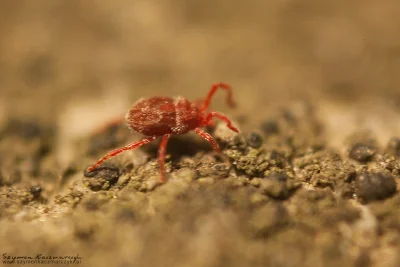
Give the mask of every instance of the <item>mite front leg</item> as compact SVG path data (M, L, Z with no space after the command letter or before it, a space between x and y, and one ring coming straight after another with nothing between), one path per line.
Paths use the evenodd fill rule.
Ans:
M206 117L204 121L203 125L208 125L210 121L211 121L213 117L216 117L220 119L221 120L225 121L227 123L227 127L233 131L237 133L239 133L239 130L235 127L232 124L232 123L228 117L221 113L217 112L210 112Z
M213 147L216 152L221 152L219 146L216 141L215 141L211 135L205 132L199 128L197 128L196 127L195 132L209 142Z
M230 85L222 82L218 82L218 83L213 84L205 100L201 109L202 112L204 112L209 106L211 102L211 100L216 91L220 88L226 90L228 95L227 96L227 102L229 106L233 108L236 105L234 101L233 100L232 93L232 89Z
M137 142L132 143L120 148L113 150L108 153L103 157L97 161L97 163L89 167L87 170L90 172L97 168L99 166L106 160L115 156L125 151L134 149L141 146L146 144L156 139L157 138L156 136L152 136L152 137L147 138Z
M163 135L162 140L159 146L158 154L158 158L160 170L160 174L161 176L160 181L163 182L165 181L165 157L168 140L170 136L169 134L165 134L167 135Z

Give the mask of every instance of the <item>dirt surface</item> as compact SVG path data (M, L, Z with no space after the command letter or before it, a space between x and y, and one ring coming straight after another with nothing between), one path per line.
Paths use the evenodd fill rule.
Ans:
M118 0L109 2L90 1L0 1L0 250L3 266L8 260L19 266L26 257L80 256L75 262L83 266L256 266L399 266L400 258L400 89L400 59L399 2L394 0L374 1L250 1L130 1ZM144 97L182 95L191 100L203 99L214 81L224 81L232 84L237 108L229 109L225 102L224 92L218 92L211 107L228 115L242 132L236 135L221 122L207 130L219 143L223 152L219 155L213 152L209 143L192 133L173 137L168 145L166 162L167 182L160 184L156 142L106 161L103 166L90 174L83 171L109 150L143 138L120 124L104 126L108 122L123 115L137 99ZM31 266L44 266L39 261Z

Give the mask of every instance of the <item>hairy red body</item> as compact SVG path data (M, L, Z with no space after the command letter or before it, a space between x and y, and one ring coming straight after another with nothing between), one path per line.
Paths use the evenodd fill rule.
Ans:
M126 119L128 127L135 131L151 137L152 135L159 136L166 134L184 134L198 127L201 123L202 116L199 108L185 98L181 97L170 98L166 97L154 97L146 99L142 99L135 103L130 111L126 114Z
M221 113L215 112L208 112L206 111L210 104L212 97L218 88L225 89L228 93L227 103L233 108L234 104L232 97L231 87L227 84L223 83L215 83L211 89L203 103L193 103L182 97L168 98L170 97L154 97L145 99L141 99L134 104L125 117L127 125L133 131L138 132L149 137L142 140L114 150L110 152L103 157L95 164L88 168L89 172L100 166L102 162L125 151L139 147L156 139L162 137L158 155L161 174L161 181L164 182L164 167L165 153L168 140L171 135L177 135L184 134L193 130L198 134L211 143L215 150L219 152L219 147L215 140L207 133L199 129L210 124L213 117L216 117L226 122L228 127L233 131L240 132L232 124L228 117Z

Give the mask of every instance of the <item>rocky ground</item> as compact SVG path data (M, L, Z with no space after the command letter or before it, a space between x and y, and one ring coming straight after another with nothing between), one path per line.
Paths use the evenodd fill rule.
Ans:
M44 1L33 4L29 1L0 3L0 249L4 266L15 257L79 256L78 264L85 266L398 266L400 247L400 122L399 59L400 35L397 30L399 4L394 1L351 3L340 1L271 2L255 1L253 6L238 1L204 1L200 4L170 1L119 1L109 5L94 1L59 3ZM131 103L142 97L183 95L192 100L203 98L212 82L219 80L233 84L237 109L229 109L225 103L224 92L218 92L211 107L228 115L242 132L233 134L222 122L208 129L223 149L221 154L214 153L209 143L192 133L173 137L168 144L166 164L167 182L160 184L156 142L107 161L93 173L83 171L107 151L141 138L121 124L103 127L106 122L118 117L129 109Z

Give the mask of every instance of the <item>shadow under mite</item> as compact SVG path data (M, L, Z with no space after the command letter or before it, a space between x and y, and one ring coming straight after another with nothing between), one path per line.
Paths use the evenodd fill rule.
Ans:
M183 135L172 135L169 139L166 150L166 155L170 155L173 162L177 161L183 156L193 156L200 152L212 152L213 150L211 144L202 138L190 133ZM159 139L146 145L139 148L148 153L151 158L158 158L158 151L161 139L161 136Z

